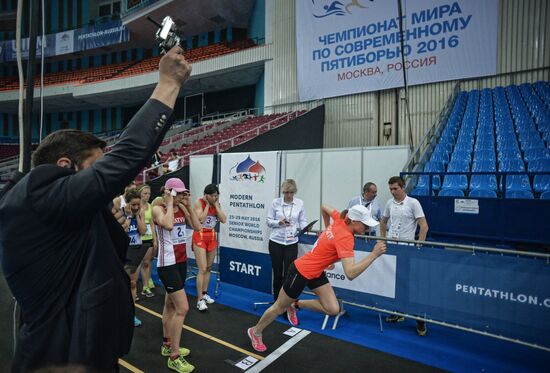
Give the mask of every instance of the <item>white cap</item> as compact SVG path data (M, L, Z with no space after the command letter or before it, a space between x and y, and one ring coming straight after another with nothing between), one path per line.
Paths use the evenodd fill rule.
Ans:
M379 222L375 220L372 216L370 204L368 208L362 205L355 205L348 210L347 217L351 220L356 221L360 221L364 224L370 227L375 227L379 225Z

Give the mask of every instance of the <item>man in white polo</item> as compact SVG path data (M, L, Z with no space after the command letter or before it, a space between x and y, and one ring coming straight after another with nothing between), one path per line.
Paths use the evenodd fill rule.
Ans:
M380 223L380 236L400 240L414 240L416 232L417 226L420 226L420 230L418 240L425 242L428 230L428 225L420 202L416 199L408 196L405 190L405 182L400 176L395 176L390 178L388 182L390 191L393 197L386 204ZM416 321L416 331L419 336L425 336L427 332L425 322L421 321ZM385 321L391 323L404 321L405 317L392 314L387 317ZM386 229L389 221L389 230Z

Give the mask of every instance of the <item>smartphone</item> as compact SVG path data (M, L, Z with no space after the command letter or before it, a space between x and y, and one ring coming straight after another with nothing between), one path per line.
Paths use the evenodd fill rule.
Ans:
M178 193L174 190L171 190L171 194L174 198L177 194Z

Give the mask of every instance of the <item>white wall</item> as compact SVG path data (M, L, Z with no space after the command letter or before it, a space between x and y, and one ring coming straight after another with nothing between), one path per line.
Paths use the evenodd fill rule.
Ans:
M381 208L391 196L387 184L388 179L392 176L398 175L403 168L409 157L409 146L391 146L389 147L375 147L284 151L280 152L281 162L280 181L290 178L295 180L298 188L296 196L304 201L306 214L308 221L316 219L321 220L320 207L322 203L326 203L340 210L346 209L350 199L361 194L362 186L367 182L374 182L378 187L378 197ZM190 167L190 188L194 200L200 196L205 185L210 183L212 172L212 156L192 156ZM320 229L321 225L320 221L315 228Z

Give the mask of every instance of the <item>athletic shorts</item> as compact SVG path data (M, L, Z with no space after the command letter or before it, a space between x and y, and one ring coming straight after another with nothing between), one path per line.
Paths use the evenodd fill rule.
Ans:
M208 252L214 251L217 247L218 243L216 237L216 233L213 229L211 230L203 230L199 231L194 231L192 237L192 244L204 249Z
M127 272L131 273L135 272L142 261L148 250L151 245L146 243L140 245L130 245L127 250L125 268Z
M168 293L172 293L184 289L187 272L187 262L182 262L173 265L161 267L157 267L158 275L161 281L167 292Z
M296 267L294 263L292 263L285 278L285 281L283 285L283 288L285 292L289 297L294 299L298 299L300 295L306 286L311 290L312 290L330 282L328 280L324 271L323 271L319 277L309 280L300 274Z

